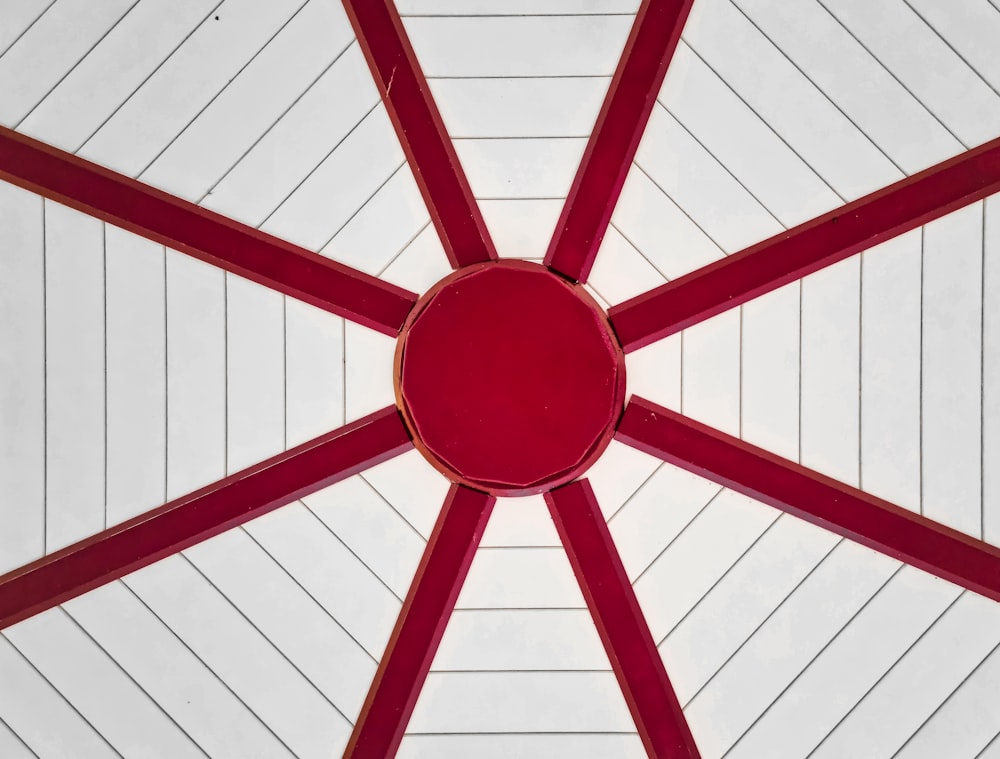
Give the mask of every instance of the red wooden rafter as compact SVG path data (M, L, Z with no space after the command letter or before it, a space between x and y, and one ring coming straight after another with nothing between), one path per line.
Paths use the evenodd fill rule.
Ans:
M395 337L417 299L415 295L12 131L0 127L0 178ZM0 577L0 628L10 625L408 449L412 443L397 411L391 407ZM996 140L611 309L612 322L625 351L638 348L1000 190L1000 140ZM615 433L621 441L1000 601L1000 550L638 398L629 403ZM644 0L549 248L546 263L564 276L583 281L590 271L692 0ZM547 502L650 756L696 758L697 750L588 484L579 481L547 493ZM457 484L449 493L346 752L349 758L394 755L493 506L493 497ZM497 255L392 0L343 0L453 267L494 260Z

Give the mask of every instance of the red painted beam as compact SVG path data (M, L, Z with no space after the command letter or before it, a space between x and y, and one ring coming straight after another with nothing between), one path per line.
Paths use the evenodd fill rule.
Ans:
M0 577L0 630L214 536L386 460L411 448L409 435L395 408L390 407L322 436L4 575Z
M392 0L344 0L344 4L384 102L450 262L454 268L496 259L497 255L484 220L394 4Z
M664 759L697 759L700 755L662 661L590 485L586 480L579 480L546 493L545 498L642 740L649 756Z
M643 0L562 212L545 258L546 265L576 281L585 282L592 267L647 123L692 4L694 0Z
M486 526L495 501L494 496L459 485L452 485L426 548L344 755L345 759L384 759L395 755Z
M612 308L608 313L626 352L633 351L832 264L899 235L996 192L1000 191L1000 139L996 139L819 217Z
M103 167L0 126L0 178L21 187L296 298L391 336L396 336L418 296L410 292L178 198Z
M616 434L617 440L753 498L992 599L1000 602L1000 549L828 477L642 399L631 400Z

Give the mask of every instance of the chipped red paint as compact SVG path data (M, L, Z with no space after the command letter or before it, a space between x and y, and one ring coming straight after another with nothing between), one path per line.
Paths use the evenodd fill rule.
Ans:
M486 526L495 502L494 496L458 485L452 485L424 553L344 755L345 759L384 759L395 755Z
M757 447L650 402L634 398L629 402L615 439L744 494L994 600L1000 601L1000 549Z
M585 282L588 278L647 123L694 0L644 0L639 10L563 209L545 259L546 264L574 281Z
M609 315L625 351L633 351L908 231L994 193L1000 191L1000 142L998 138L735 254L668 283L610 309Z
M545 499L640 735L649 757L698 759L700 755L623 565L589 482L580 480L546 493Z
M454 268L496 259L497 255L482 215L392 0L345 0L344 4L402 146L449 260Z
M601 310L585 290L535 263L505 261L468 267L448 276L419 301L399 338L396 357L396 398L418 447L433 464L452 479L501 496L538 493L581 475L606 448L622 410L625 390L624 357Z
M0 630L128 574L411 449L410 437L395 408L390 407L340 428L45 557L0 577Z
M0 178L7 181L142 236L383 333L395 337L417 298L415 294L134 180L123 175L0 126Z

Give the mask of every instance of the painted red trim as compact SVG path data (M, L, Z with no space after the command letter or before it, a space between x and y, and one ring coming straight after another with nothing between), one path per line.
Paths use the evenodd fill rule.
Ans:
M616 435L618 440L661 459L744 494L987 597L1000 602L1000 549L733 437L641 399L631 399Z
M0 127L0 175L1 179L296 298L391 336L396 335L418 296L410 292L181 199L9 129Z
M372 73L451 265L455 268L496 259L497 255L487 227L394 4L392 0L344 0L344 4Z
M650 757L697 759L700 755L692 735L599 506L587 480L579 480L546 493L545 499L612 665L641 738Z
M996 192L1000 191L1000 138L926 170L612 308L608 312L625 351L630 352L899 235Z
M13 571L0 577L0 630L146 566L411 449L410 437L396 409L392 406L322 436Z
M494 496L459 485L452 485L424 553L344 755L345 759L384 759L395 755L479 544L495 502Z
M545 264L575 281L585 282L590 273L669 65L694 0L644 0L639 10L568 196L545 258Z

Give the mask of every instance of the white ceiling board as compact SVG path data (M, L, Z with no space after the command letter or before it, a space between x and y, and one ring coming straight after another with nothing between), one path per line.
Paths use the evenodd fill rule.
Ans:
M46 11L56 0L9 0L4 7L4 25L0 32L0 55L4 54L17 40L21 36L27 32L30 28Z
M4 723L0 721L0 750L4 755L13 759L31 759L35 756L27 745Z
M987 0L957 0L945 7L927 0L909 0L908 7L919 15L966 64L996 92L1000 82L1000 64L995 55L995 42L1000 32L1000 16L996 12L996 7Z
M742 309L737 307L684 331L681 379L681 409L691 417L733 435L738 435L740 430Z
M599 759L612 756L624 759L644 759L647 755L638 734L563 734L507 735L408 735L404 737L398 756L403 759L462 759L473 756L483 759L506 759L513 756L522 757L536 756L548 759Z
M456 609L556 609L585 608L584 600L564 549L560 547L481 547L477 550L464 585L457 598Z
M984 317L983 322L983 467L982 476L983 498L983 538L994 544L1000 545L1000 468L997 464L1000 460L1000 296L1000 213L1000 198L993 196L985 201L983 296Z
M587 473L588 481L607 520L613 519L622 509L646 484L660 466L661 462L646 454L616 441L612 440L607 449Z
M588 285L601 295L602 299L614 305L641 294L654 287L664 283L666 279L644 255L613 226L608 229L603 239L598 256L588 279Z
M485 529L480 545L489 548L505 547L547 546L557 548L561 546L561 541L542 495L513 498L498 498Z
M635 14L639 4L636 0L400 0L396 5L401 15L485 16L522 15L580 15Z
M367 482L411 524L425 540L429 538L449 489L448 481L417 451L413 450L369 469L361 476Z

